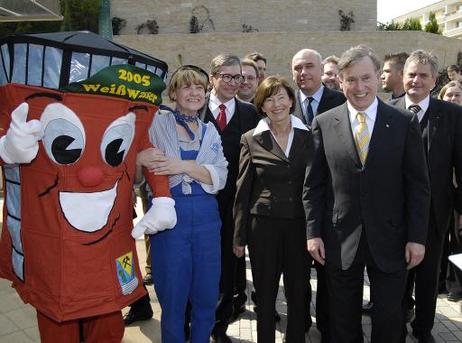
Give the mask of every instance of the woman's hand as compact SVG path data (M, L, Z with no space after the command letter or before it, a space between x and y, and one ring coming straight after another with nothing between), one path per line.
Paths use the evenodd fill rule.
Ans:
M240 246L234 245L233 247L233 251L236 257L240 258L240 257L244 256L245 250L245 246Z
M187 173L188 160L187 162L177 158L163 156L156 159L156 161L152 163L152 169L148 169L153 172L157 175L174 175L178 174Z
M164 154L160 149L156 148L152 147L154 148L149 148L142 151L137 154L136 163L137 166L141 166L146 167L149 171L150 169L151 172L154 167L154 163L160 159L158 158L164 158Z

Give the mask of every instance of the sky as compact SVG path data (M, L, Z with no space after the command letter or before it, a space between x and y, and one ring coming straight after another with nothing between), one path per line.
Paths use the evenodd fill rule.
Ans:
M377 21L384 23L388 22L395 17L407 13L416 9L421 8L434 3L438 2L438 0L377 0L377 8L378 16Z

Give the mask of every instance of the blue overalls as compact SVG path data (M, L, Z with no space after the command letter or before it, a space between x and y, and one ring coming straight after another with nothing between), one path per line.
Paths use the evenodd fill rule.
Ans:
M215 320L215 311L219 293L219 282L221 269L220 244L220 232L221 222L217 203L215 195L206 193L198 183L194 181L190 184L192 190L191 194L183 194L181 184L172 188L171 192L174 199L177 216L177 224L173 229L163 231L151 236L152 273L155 290L162 309L161 321L162 343L185 343L184 331L185 311L188 299L192 304L191 316L191 343L208 343ZM181 150L181 160L195 160L199 151L185 151Z

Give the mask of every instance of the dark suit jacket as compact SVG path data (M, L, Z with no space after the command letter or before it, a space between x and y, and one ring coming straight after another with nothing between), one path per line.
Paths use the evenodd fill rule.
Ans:
M340 92L329 88L325 86L322 94L320 102L315 116L325 112L344 103L345 103L346 99L344 95ZM293 114L297 117L302 120L302 122L306 124L306 121L301 108L300 101L300 93L297 89L296 96L296 104L295 109Z
M304 218L304 211L302 201L302 191L306 166L309 159L308 151L309 137L309 131L294 128L294 137L288 159L269 131L265 131L253 136L254 130L248 132L242 136L239 172L234 209L235 226L234 245L243 246L247 244L247 231L250 226L249 221L250 214L280 218Z
M307 238L322 237L326 251L326 263L341 268L347 253L344 248L346 244L352 246L348 239L360 226L366 235L369 250L377 266L384 272L392 272L400 270L405 267L405 244L410 241L425 244L428 221L428 211L430 203L429 182L425 164L424 150L417 118L406 111L397 109L385 104L379 100L375 124L369 146L367 159L363 168L359 159L352 134L347 105L343 104L315 118L312 127L314 154L312 164L308 166L305 182L303 199L307 218ZM357 249L360 237L354 245ZM350 267L343 265L343 269Z
M430 103L426 113L428 116L428 125L426 130L423 130L423 136L427 143L425 147L427 156L431 190L431 199L432 213L435 217L438 233L443 234L447 231L454 206L458 211L462 210L462 190L459 186L456 190L453 183L453 172L458 185L460 185L462 180L462 107L451 103L436 99L430 97ZM405 108L405 97L393 100L389 103L400 108Z
M236 104L235 111L232 118L223 132L220 132L215 119L208 106L208 98L205 106L199 111L201 120L205 122L211 122L214 124L221 136L224 155L228 162L228 173L226 185L223 190L221 190L217 196L222 214L225 209L231 212L233 204L236 187L236 181L238 172L239 164L240 143L241 135L255 127L258 121L258 116L255 106L251 104L235 98Z

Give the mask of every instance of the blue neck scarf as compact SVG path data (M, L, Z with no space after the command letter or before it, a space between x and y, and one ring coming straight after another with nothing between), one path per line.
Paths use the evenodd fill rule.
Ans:
M177 123L183 127L187 132L191 140L194 140L195 136L194 133L189 126L188 123L192 123L197 121L198 117L198 113L197 112L194 116L190 116L182 114L178 111L174 111L176 112L173 112Z

